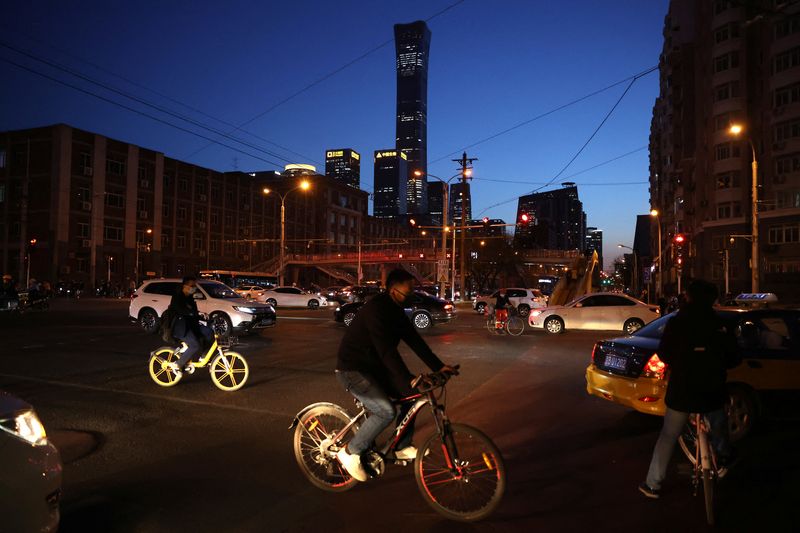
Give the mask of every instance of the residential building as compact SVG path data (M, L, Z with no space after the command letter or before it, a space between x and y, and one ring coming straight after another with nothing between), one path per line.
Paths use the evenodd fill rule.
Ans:
M407 213L407 197L406 193L407 179L407 157L404 152L392 149L374 151L374 197L373 212L374 216L384 218L396 218Z
M326 151L326 157L325 161L326 167L325 173L326 175L357 189L360 188L360 154L352 149L347 148L343 149L334 149Z

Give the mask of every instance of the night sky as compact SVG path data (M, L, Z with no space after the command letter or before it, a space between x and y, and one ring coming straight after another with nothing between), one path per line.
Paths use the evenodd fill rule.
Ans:
M0 130L22 129L61 122L153 149L172 157L222 171L276 169L289 161L315 164L324 173L324 149L351 147L363 154L362 188L372 191L372 151L395 146L395 51L392 40L392 24L430 18L457 0L263 2L235 0L223 3L206 1L142 2L4 2L0 41L62 65L98 81L228 133L233 128L197 112L238 125L274 108L233 134L273 154L222 139L269 162L222 147L76 91L1 61ZM656 65L662 44L662 26L668 0L599 2L595 1L465 0L427 21L432 32L429 78L428 148L430 173L446 178L455 173L454 159L464 147ZM566 180L577 182L589 225L604 229L606 265L619 255L617 243L632 244L636 215L648 212L648 140L651 111L658 89L657 71L637 80L600 131L551 188ZM467 150L474 157L473 214L514 220L517 197L545 184L572 159L624 91L627 82ZM0 56L206 135L217 136L0 46ZM637 149L635 153L577 176L570 175ZM331 75L283 104L275 105L327 75ZM332 74L363 54L363 58Z

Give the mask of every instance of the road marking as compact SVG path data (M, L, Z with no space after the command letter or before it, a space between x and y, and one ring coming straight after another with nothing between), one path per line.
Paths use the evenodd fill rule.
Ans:
M211 402L181 398L163 396L158 394L146 393L94 386L85 384L44 379L12 374L8 374L0 373L0 377L68 388L72 388L117 394L128 395L153 399L159 401L168 401L193 405L262 414L265 414L278 417L290 417L285 413L281 413L265 409L252 408L233 405L227 405Z
M28 349L43 348L47 345L41 344L36 344L32 345L25 345L20 348L24 349Z

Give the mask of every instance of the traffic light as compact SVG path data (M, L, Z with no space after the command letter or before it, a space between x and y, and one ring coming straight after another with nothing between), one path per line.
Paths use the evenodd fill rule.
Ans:
M408 222L411 227L415 227L416 225L416 220L414 218L410 218Z
M487 217L483 217L482 221L484 225L488 225L489 223L489 218Z
M688 243L688 239L686 235L682 233L678 233L673 237L674 251L674 256L675 262L679 269L682 267L684 261L685 251L685 247Z
M524 224L528 224L530 222L532 217L528 214L526 213L522 213L520 216L520 223Z

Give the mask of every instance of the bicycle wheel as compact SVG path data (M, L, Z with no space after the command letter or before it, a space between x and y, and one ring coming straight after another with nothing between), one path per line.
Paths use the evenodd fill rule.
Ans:
M504 463L500 452L490 438L475 428L460 424L451 424L447 446L443 441L442 436L436 433L430 437L419 451L414 465L417 484L423 497L433 509L447 518L460 521L477 521L489 516L500 503L506 486L506 475ZM453 450L457 456L450 457Z
M521 335L524 330L524 321L518 316L511 316L506 323L506 329L509 334L513 336L517 336Z
M703 479L703 486L707 523L710 525L714 525L714 502L713 498L714 494L714 479L711 470L707 469L703 469L702 473Z
M183 373L175 373L170 367L168 363L177 362L178 358L173 348L169 347L162 347L155 351L151 356L149 362L149 372L152 379L159 385L163 387L171 387L177 384L182 379Z
M226 351L214 358L209 369L212 381L220 389L226 391L235 391L241 388L245 383L249 376L249 368L246 361L243 356L235 352L230 351Z
M496 326L495 318L491 317L486 320L486 327L489 332L493 334L497 334L498 333L498 329Z
M691 419L687 423L683 433L680 435L678 440L680 447L692 465L696 465L696 459L697 437L695 425ZM716 467L717 475L719 477L725 477L728 468L717 465L715 454L712 449L712 459Z
M315 407L304 413L296 426L293 440L295 457L300 469L313 485L324 490L335 492L347 491L359 483L347 473L335 456L335 451L330 449L334 444L338 446L344 444L334 443L332 437L350 422L350 418L342 408L326 405ZM345 436L344 441L350 440L358 429L357 425L352 427Z

